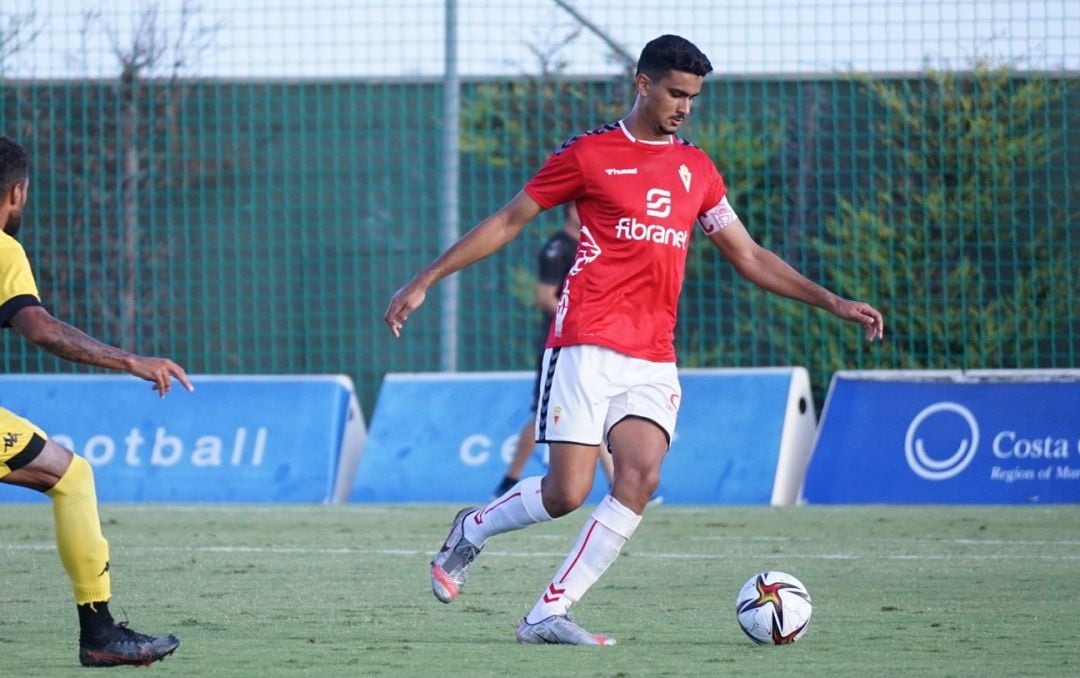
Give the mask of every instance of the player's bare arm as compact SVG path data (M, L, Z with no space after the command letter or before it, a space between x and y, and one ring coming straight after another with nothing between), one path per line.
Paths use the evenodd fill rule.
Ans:
M384 315L384 320L396 337L400 337L400 332L409 314L421 306L425 299L427 289L440 280L490 255L515 238L526 224L536 217L542 210L539 204L522 190L509 203L481 222L427 266L423 268L404 286L395 293Z
M74 362L123 371L151 382L162 397L170 390L173 378L177 379L189 392L194 390L183 368L169 359L136 355L97 340L78 329L53 317L42 306L32 306L20 310L11 318L11 325L20 334L37 346L61 358Z
M842 298L803 276L775 253L759 245L749 234L741 222L737 219L709 236L710 240L732 264L743 277L766 290L825 309L840 319L860 324L865 328L866 338L871 341L883 338L884 323L882 314L869 304Z

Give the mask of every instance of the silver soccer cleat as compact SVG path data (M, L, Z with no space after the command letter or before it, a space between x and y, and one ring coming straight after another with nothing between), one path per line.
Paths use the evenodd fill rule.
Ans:
M600 634L593 634L583 628L573 619L568 615L553 615L535 624L530 624L523 618L516 631L517 642L527 644L555 644L605 646L611 646L616 644L616 639Z
M436 598L444 603L450 603L456 598L460 590L468 580L472 564L482 549L468 542L464 537L463 525L465 518L480 509L476 507L468 507L458 512L453 519L449 534L443 545L431 562L431 575L432 589Z

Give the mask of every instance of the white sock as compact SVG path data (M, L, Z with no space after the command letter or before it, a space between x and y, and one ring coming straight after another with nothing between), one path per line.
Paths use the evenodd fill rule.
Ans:
M534 607L526 617L527 623L536 623L550 616L566 614L572 604L581 598L615 560L641 521L640 517L608 494L596 508L581 530L574 547Z
M543 505L541 490L542 477L534 476L522 480L500 497L491 502L487 507L467 517L464 524L464 536L469 542L478 547L482 547L488 538L498 534L523 528L534 524L553 520Z

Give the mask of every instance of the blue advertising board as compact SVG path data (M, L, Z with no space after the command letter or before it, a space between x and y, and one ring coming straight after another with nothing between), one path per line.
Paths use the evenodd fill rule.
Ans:
M100 501L209 502L329 502L348 421L357 417L351 380L341 376L291 376L259 377L193 376L194 394L177 387L161 400L147 383L127 376L31 375L0 377L0 405L40 426L52 439L86 458L93 466ZM0 484L0 502L46 500L37 492Z
M1007 504L1080 502L1080 372L1002 371L965 372L837 372L831 384L803 490L807 503L965 503Z
M530 372L458 374L388 374L384 380L370 424L367 442L350 499L361 502L442 502L471 503L487 501L513 455L518 434L532 416L529 407L535 376ZM665 502L688 504L730 503L769 504L776 496L778 468L786 463L797 470L789 495L794 501L812 441L814 416L808 381L802 368L765 368L740 370L684 370L679 373L683 389L677 429L663 468L660 492ZM522 476L543 475L547 469L546 445L538 445ZM602 471L598 469L589 502L598 502L609 489Z

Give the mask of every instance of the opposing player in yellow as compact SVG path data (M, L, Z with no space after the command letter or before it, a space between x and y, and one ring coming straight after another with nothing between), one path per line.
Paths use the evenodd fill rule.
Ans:
M107 606L111 595L108 544L101 532L93 474L89 462L51 441L39 427L0 406L0 481L40 491L52 498L58 552L73 586L80 627L79 661L86 666L147 665L175 652L181 641L174 636L153 637L138 633L113 619ZM169 359L135 355L95 340L78 329L51 316L42 304L24 248L13 237L20 227L29 189L28 153L20 144L0 135L0 327L13 329L37 346L67 360L123 371L152 382L162 398L176 378L189 392L193 390L184 369Z

